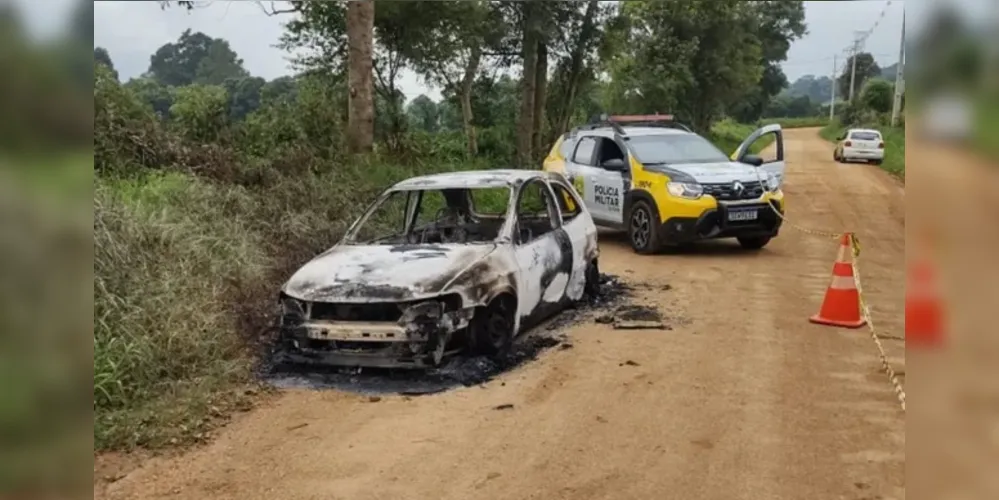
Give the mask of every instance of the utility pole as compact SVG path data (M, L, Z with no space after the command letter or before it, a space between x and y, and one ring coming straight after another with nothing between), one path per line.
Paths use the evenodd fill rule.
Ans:
M855 91L856 61L860 48L864 32L857 31L859 32L855 32L855 39L852 52L851 61L851 73L849 95L849 101L852 102L854 97Z
M900 50L896 75L895 88L891 120L891 128L897 125L899 115L901 111L901 103L904 92L904 79L905 51L905 19L903 10L903 22L901 34Z
M833 61L831 101L830 102L830 114L829 119L831 123L835 118L836 88L838 84L837 65L838 67L837 61L838 55L834 55Z

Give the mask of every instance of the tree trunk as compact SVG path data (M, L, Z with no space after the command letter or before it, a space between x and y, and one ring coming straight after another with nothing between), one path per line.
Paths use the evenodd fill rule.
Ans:
M470 56L466 66L461 85L461 93L460 97L463 125L466 134L467 142L467 153L470 158L476 156L478 151L476 132L473 122L473 113L471 99L474 81L481 59L481 48L477 43L472 46Z
M535 81L533 126L532 135L532 154L538 155L542 154L543 129L547 98L548 52L547 44L545 40L539 40L538 47Z
M579 37L571 55L571 59L567 90L563 97L560 110L561 114L558 121L558 128L554 133L562 133L567 132L571 118L574 102L579 89L582 72L582 67L586 49L595 32L594 25L594 20L598 5L598 0L590 0L583 21Z
M532 146L534 118L534 102L538 55L538 44L539 34L536 28L537 8L533 1L527 1L523 3L524 13L524 32L522 44L523 68L521 83L521 106L517 136L518 164L520 168L528 168L533 157Z
M366 153L372 151L374 134L373 57L374 0L351 0L347 6L348 67L349 102L348 109L348 150L352 153Z

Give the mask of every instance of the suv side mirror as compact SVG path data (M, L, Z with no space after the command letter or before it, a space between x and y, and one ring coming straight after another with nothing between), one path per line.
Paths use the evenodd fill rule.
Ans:
M757 167L761 166L764 163L762 158L760 156L752 154L747 154L742 157L740 161L747 164Z
M601 162L601 167L607 170L616 171L620 172L626 170L626 164L624 160L615 158L606 160L602 163Z

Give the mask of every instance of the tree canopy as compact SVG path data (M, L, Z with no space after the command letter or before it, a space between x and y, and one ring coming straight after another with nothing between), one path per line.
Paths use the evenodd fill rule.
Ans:
M687 0L618 2L468 1L449 0L400 2L292 2L282 12L261 4L270 15L288 15L279 46L292 54L291 61L300 75L321 75L344 93L341 116L348 124L351 150L363 150L375 140L394 148L401 147L408 129L434 133L462 131L467 155L478 155L483 144L492 152L498 140L515 144L519 164L526 165L540 157L557 134L597 113L672 113L702 132L724 116L751 123L778 108L806 114L818 107L793 98L806 93L812 101L830 89L821 82L786 98L776 99L789 85L781 66L793 41L807 32L802 1ZM194 84L220 86L228 92L228 117L237 121L293 92L298 77L270 83L250 76L226 41L189 31L152 54L148 78L169 89ZM405 70L440 89L443 99L435 103L424 95L407 104L398 85ZM878 69L861 63L864 77L857 80L858 90ZM179 2L190 9L201 5L196 2Z

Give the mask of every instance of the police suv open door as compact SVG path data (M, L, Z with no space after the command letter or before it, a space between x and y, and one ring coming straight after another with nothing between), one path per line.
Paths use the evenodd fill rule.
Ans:
M774 134L774 139L776 151L775 155L768 154L764 157L763 162L759 167L767 173L775 176L782 185L785 173L785 165L784 146L782 129L779 124L771 124L763 127L750 134L731 156L732 161L744 162L750 155L750 147L760 139L770 134ZM767 175L761 175L761 179L766 179Z

